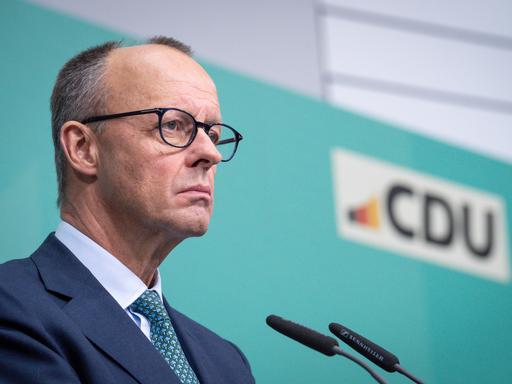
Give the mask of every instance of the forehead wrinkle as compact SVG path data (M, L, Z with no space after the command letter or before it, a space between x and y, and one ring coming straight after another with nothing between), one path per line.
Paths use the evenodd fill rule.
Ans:
M210 89L201 84L197 84L193 81L185 80L170 80L165 83L169 88L170 93L175 93L179 96L181 94L191 96L192 99L208 99L214 102L218 107L218 101L217 92L215 87L212 82Z
M212 81L207 84L200 85L195 83L194 79L188 79L184 80L180 79L168 79L165 83L169 84L169 87L175 89L181 86L185 88L192 88L199 93L203 93L212 97L217 97L217 91L215 85ZM206 89L210 87L212 89Z
M201 117L212 121L220 119L220 106L215 88L207 89L199 85L185 81L180 80L178 81L169 81L166 90L161 93L160 101L164 103L158 106L179 108L186 111L195 117ZM170 97L166 97L167 90L169 90Z
M184 110L189 113L196 118L201 117L201 118L216 119L220 119L220 109L217 101L214 101L210 98L205 98L193 96L189 94L184 93L176 96L173 100L166 100L165 102L168 107L172 107L177 108Z

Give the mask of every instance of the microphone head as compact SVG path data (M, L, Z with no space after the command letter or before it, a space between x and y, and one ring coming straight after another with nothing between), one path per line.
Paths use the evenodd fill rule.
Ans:
M380 367L389 372L395 372L396 370L395 365L399 364L399 360L395 355L349 329L337 323L329 323L329 330L342 341Z
M335 339L298 324L275 315L269 315L266 319L266 324L278 332L286 336L291 338L300 343L328 356L332 356L336 354L333 348L339 345Z

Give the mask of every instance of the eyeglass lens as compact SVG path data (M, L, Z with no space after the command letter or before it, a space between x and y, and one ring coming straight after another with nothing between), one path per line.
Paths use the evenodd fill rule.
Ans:
M174 146L181 147L188 145L194 133L195 127L195 120L188 114L178 110L169 110L164 113L161 122L161 131L163 139L169 144ZM208 131L208 135L221 154L224 161L229 160L232 156L236 148L236 136L234 131L229 127L219 124L214 124ZM202 128L200 123L198 128Z

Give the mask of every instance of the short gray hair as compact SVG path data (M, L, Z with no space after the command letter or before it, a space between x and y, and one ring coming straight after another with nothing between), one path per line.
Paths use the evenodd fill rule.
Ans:
M51 97L52 131L52 135L54 146L58 191L57 205L60 206L64 197L66 184L66 172L67 160L60 142L60 130L64 123L71 120L82 121L90 117L107 113L108 90L103 81L106 70L107 58L112 51L122 46L122 41L110 41L103 44L89 48L79 53L68 61L59 72ZM145 44L157 44L169 46L191 56L192 52L189 46L173 38L162 36L157 36L149 39ZM101 129L101 123L96 126L96 130Z

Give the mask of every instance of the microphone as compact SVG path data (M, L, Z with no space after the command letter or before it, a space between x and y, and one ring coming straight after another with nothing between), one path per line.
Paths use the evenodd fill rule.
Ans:
M329 323L329 330L342 341L349 345L352 348L380 367L389 372L396 372L395 365L400 363L399 362L398 358L393 354L347 328L337 323Z
M266 323L272 328L282 334L289 337L302 344L328 356L332 356L336 354L333 348L339 345L336 339L330 337L298 324L275 315L269 315L266 319Z
M383 369L389 372L399 372L418 384L424 384L421 380L415 377L404 369L400 364L398 357L362 336L344 326L337 323L329 323L329 330L342 341L374 363Z
M374 370L372 370L369 366L359 359L342 350L339 346L337 340L296 323L275 315L269 315L266 319L266 324L278 332L302 344L328 356L332 356L336 354L346 357L359 365L369 373L379 384L387 384Z

